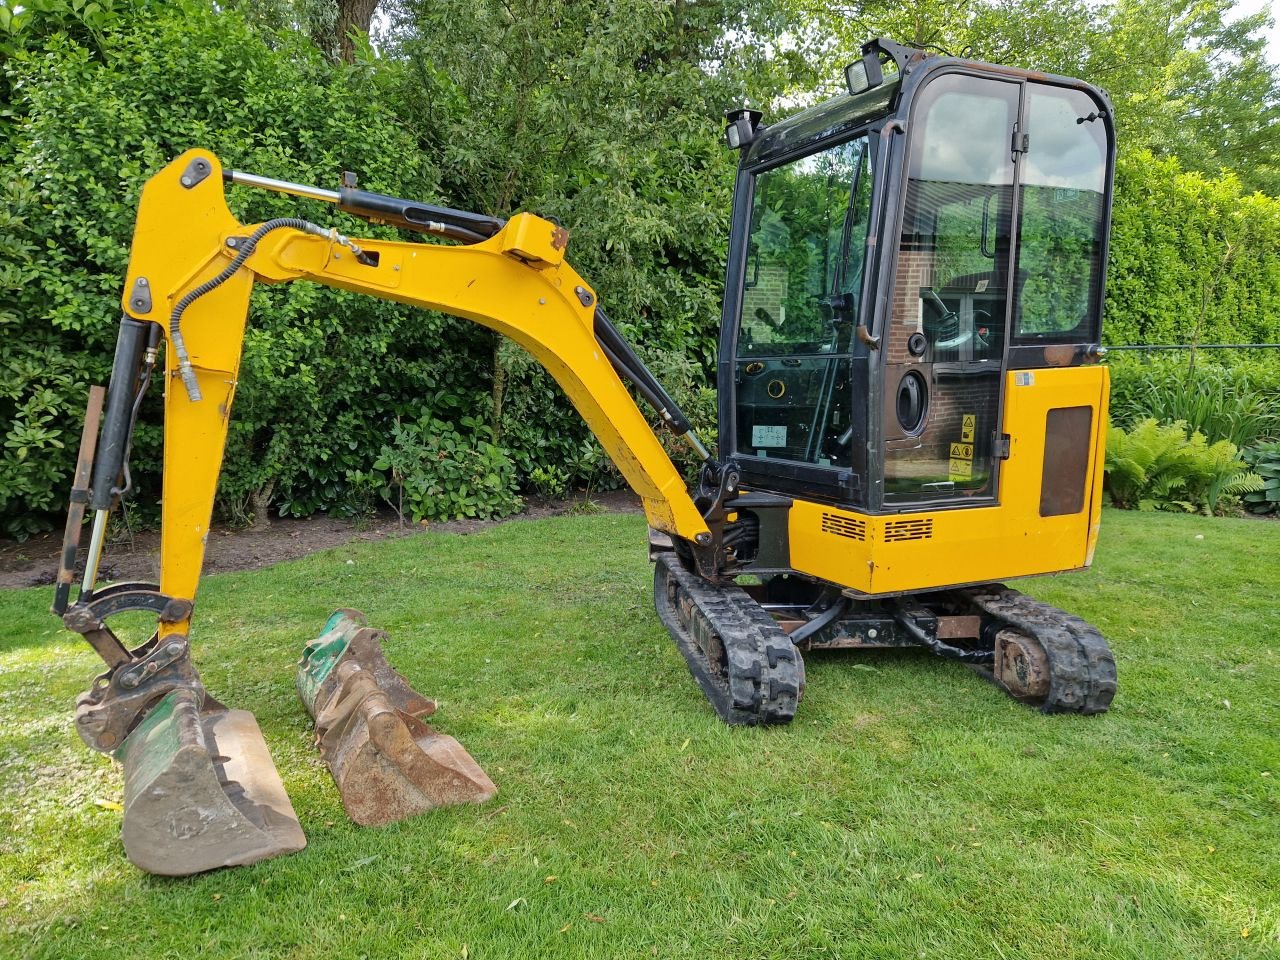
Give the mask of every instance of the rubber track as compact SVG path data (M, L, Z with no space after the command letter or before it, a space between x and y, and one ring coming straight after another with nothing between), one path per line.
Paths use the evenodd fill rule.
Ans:
M1038 708L1045 713L1070 712L1088 714L1103 713L1109 708L1117 688L1116 665L1109 646L1098 630L1084 620L997 583L985 586L957 591L985 613L1034 638L1045 650L1049 667L1050 691Z
M703 691L722 720L731 725L785 724L792 721L805 685L802 656L771 617L738 586L714 586L684 568L675 554L666 554L655 562L654 606ZM703 646L715 647L716 641L724 648L724 660L709 657Z

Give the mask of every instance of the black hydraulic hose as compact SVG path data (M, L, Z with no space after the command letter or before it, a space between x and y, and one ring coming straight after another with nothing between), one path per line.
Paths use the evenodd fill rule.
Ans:
M432 234L469 243L479 242L497 234L505 224L505 220L471 212L412 201L357 189L344 183L338 195L338 209L372 222L385 224L413 231Z
M263 223L240 245L235 257L218 275L206 281L187 293L175 304L169 319L169 334L179 362L179 372L189 398L193 402L199 402L202 398L197 379L193 370L180 328L181 316L191 304L216 289L233 276L253 253L258 242L269 233L281 228L289 228L324 237L335 236L341 243L345 238L309 221L298 218L276 218Z
M152 324L149 331L146 352L131 412L122 463L123 485L112 490L113 496L125 497L132 488L130 465L131 449L138 415L143 401L148 391L153 375L161 334L159 326Z
M985 650L967 650L946 643L922 629L908 614L898 609L895 615L897 622L919 643L941 657L967 663L991 663L994 659L994 652Z
M793 644L799 644L837 619L844 613L848 606L848 598L842 596L824 611L812 620L791 632L788 636Z
M655 411L661 414L664 410L664 406L660 398L647 387L645 383L632 377L630 371L621 359L613 351L609 346L603 343L598 343L601 349L615 370L627 378Z
M95 454L92 473L90 508L96 512L110 510L114 491L126 457L132 420L132 411L136 401L136 386L148 337L152 330L158 329L155 324L139 321L125 315L121 319L103 416L100 437Z
M613 324L601 308L597 306L594 313L594 332L597 340L616 371L633 383L676 436L682 436L690 431L691 425L685 414L635 353L631 346Z

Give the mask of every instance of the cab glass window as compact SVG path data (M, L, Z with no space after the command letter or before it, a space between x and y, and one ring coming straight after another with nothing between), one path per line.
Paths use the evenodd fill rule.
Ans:
M1099 331L1098 292L1103 274L1106 164L1108 154L1107 131L1100 106L1085 92L1030 84L1028 91L1028 131L1031 143L1023 161L1020 212L1020 227L1014 336L1020 340L1096 340Z
M843 303L856 304L861 286L871 188L865 137L761 173L756 177L738 346L738 357L847 351L848 327L834 322L838 308L833 299L844 295Z

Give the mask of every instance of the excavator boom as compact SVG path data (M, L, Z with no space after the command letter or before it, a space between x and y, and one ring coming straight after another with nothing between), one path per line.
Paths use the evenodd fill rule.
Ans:
M264 234L231 277L188 305L175 323L174 306L222 273L260 226L241 225L226 206L221 165L213 155L192 150L152 177L143 190L125 287L124 310L133 319L158 325L167 338L169 371L181 371L174 331L183 339L201 399L197 401L170 379L165 399L165 443L162 518L161 593L194 602L237 379L252 284L306 280L463 317L501 333L527 349L558 382L640 498L652 527L692 542L709 532L683 481L594 335L596 294L564 259L567 235L562 228L531 214L518 214L491 238L464 246L360 239L358 255L333 232L306 232L288 223ZM187 631L186 619L162 625L161 635ZM190 186L183 186L201 160L209 172ZM139 290L151 291L145 301L138 301Z
M503 221L359 191L349 182L337 193L222 170L217 157L196 149L179 157L149 180L142 193L123 298L123 316L110 389L92 394L53 609L103 657L107 670L77 704L77 726L87 744L124 760L126 787L125 838L129 858L151 872L179 874L248 862L297 849L305 842L251 713L228 710L206 693L191 662L189 640L206 540L235 394L252 285L306 280L463 317L495 330L525 347L557 380L641 500L654 530L693 545L709 545L712 535L679 474L619 375L625 375L654 406L659 418L707 456L678 409L607 320L593 291L564 259L568 235L560 226L528 213ZM319 638L308 645L299 669L299 693L317 725L317 742L354 820L368 824L388 822L446 804L486 801L497 789L461 745L423 723L435 704L415 692L386 662L380 632L368 629L357 611L338 611ZM134 421L162 340L165 345L165 410L160 583L97 585L96 578L110 506L129 487L127 456ZM224 181L332 200L346 211L465 243L465 246L354 239L294 217L245 226L226 207ZM158 615L156 635L131 651L107 626L109 616L142 608ZM81 591L70 604L82 519L88 507L94 519Z

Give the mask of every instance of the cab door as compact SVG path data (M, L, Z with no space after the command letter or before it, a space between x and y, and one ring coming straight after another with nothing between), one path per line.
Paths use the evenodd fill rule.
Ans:
M859 498L862 488L859 468L865 459L865 397L866 351L858 353L855 332L862 283L872 189L870 145L867 136L858 136L754 173L740 311L732 348L732 450L744 481L756 488L850 502Z
M884 453L880 504L889 509L928 504L995 502L1002 443L1000 430L1007 333L1015 283L1011 224L1015 223L1015 188L1021 84L954 73L933 78L919 93L908 124L907 175L892 294L883 344L880 427Z

